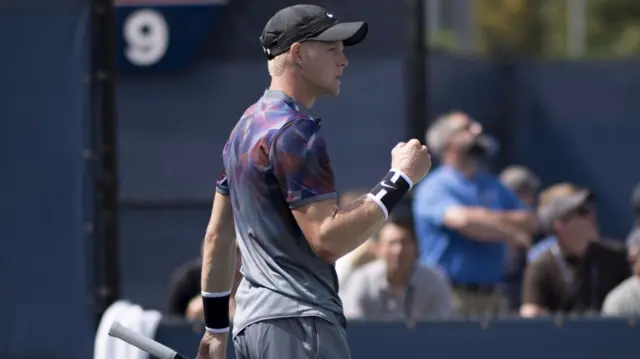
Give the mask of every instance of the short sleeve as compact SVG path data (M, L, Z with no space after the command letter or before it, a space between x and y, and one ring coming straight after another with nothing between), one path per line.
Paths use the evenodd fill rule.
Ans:
M334 177L324 139L318 131L319 127L317 123L310 119L297 119L283 127L275 137L270 156L270 161L282 192L290 208L300 207L313 202L337 197L335 189Z
M225 196L229 196L229 188L228 179L226 175L226 171L223 169L219 175L217 180L216 183L216 192L217 192Z
M420 222L425 221L437 226L442 226L444 223L444 219L446 211L454 207L459 207L464 205L452 192L448 187L444 185L439 181L428 181L420 185L416 190L413 202L413 209L416 222Z
M223 167L218 176L216 183L216 192L217 192L225 196L229 196L230 192L229 187L228 177L227 176L226 171ZM229 142L227 142L224 147L222 155L223 159L223 161L227 153L227 149L229 145Z

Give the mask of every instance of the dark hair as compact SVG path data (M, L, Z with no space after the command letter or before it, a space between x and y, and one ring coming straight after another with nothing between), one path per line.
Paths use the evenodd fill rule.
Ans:
M200 284L202 265L202 259L198 258L181 265L172 275L169 283L168 314L177 316L184 317L190 301L201 293Z

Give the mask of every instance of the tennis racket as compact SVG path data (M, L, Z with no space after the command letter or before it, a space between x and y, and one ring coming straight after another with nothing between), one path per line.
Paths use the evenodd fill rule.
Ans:
M108 333L111 336L122 340L150 354L151 355L160 359L188 359L181 355L174 350L152 339L145 336L122 325L121 323L114 321Z

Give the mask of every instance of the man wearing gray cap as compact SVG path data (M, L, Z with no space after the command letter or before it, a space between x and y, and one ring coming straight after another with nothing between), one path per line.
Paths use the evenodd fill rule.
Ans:
M599 311L606 295L611 290L630 275L630 269L626 259L626 251L620 246L598 240L600 236L591 215L593 210L589 204L593 194L584 188L575 192L556 197L538 209L539 220L542 229L556 236L558 242L529 264L525 272L523 287L523 304L520 311L521 315L527 317L556 312L578 312Z

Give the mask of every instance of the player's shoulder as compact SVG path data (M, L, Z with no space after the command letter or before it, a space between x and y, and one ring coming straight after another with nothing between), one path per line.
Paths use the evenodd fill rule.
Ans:
M296 113L281 119L271 138L272 141L276 141L276 145L282 145L289 147L298 145L313 148L310 144L315 143L322 142L322 137L320 133L320 127L318 122L313 118L309 116Z
M310 133L318 131L319 127L319 123L310 115L301 110L297 104L286 99L282 99L278 101L259 102L250 115L254 120L254 124L261 124L273 130L281 132L290 131L302 131L305 133Z

